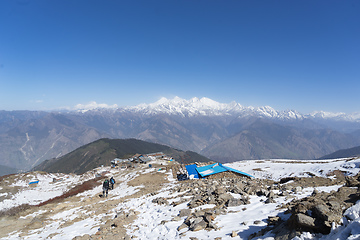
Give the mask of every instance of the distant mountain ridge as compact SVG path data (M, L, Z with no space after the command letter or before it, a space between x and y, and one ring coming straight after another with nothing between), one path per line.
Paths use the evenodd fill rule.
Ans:
M13 168L2 165L0 165L0 176L11 174L18 173L18 170Z
M224 162L231 162L235 159L243 160L244 159L251 160L271 158L276 159L282 158L289 159L314 159L317 154L321 152L332 152L344 145L353 145L354 139L348 135L335 132L329 129L313 129L295 128L290 126L286 126L260 119L259 119L237 134L231 137L217 143L201 151L203 155L208 156L213 159Z
M318 159L331 159L342 158L355 157L359 157L360 155L360 146L356 146L358 147L355 147L347 149L342 149L332 153L324 156Z
M217 102L207 98L194 98L187 100L176 97L172 99L163 98L154 103L122 108L86 108L75 111L50 112L32 111L0 111L0 164L23 170L28 170L45 160L53 158L58 158L84 145L102 138L117 139L133 138L165 145L186 151L193 151L215 160L228 162L248 159L273 158L315 159L340 149L350 148L360 145L360 121L356 114L349 115L320 113L304 115L292 110L286 111L277 111L270 107L245 107L235 102L227 104Z
M121 158L123 159L128 158L136 154L147 154L151 153L162 152L168 156L173 158L181 163L204 162L208 162L212 160L193 152L189 151L186 152L169 147L164 145L147 142L135 139L101 139L85 145L59 158L46 161L32 169L36 171L56 172L81 174L91 170L102 165L109 166L111 161L115 158Z

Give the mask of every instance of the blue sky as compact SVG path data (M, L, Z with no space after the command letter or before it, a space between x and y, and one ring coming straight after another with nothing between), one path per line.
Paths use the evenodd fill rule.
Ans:
M194 97L207 97L222 103L235 101L245 106L270 106L278 110L294 109L306 114L316 110L351 113L360 111L359 97L360 79L360 0L334 1L330 0L314 1L255 1L231 0L227 1L199 0L130 1L56 0L1 0L0 5L0 110L48 110L85 104L91 101L110 105L127 106L154 102L163 97L172 98L176 96L187 99Z

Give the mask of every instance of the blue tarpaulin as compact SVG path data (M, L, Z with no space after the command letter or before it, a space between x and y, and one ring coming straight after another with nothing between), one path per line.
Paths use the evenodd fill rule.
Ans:
M193 165L187 165L186 167L187 173L188 171L189 178L193 178L198 179L200 178L198 173L196 169L197 168L196 164L191 164ZM193 175L193 177L190 176Z
M249 177L253 177L253 176L235 169L225 166L220 163L217 163L201 167L197 167L196 170L200 175L202 177L208 176L214 174L223 172L228 171L230 171L238 173Z
M200 175L202 177L208 176L214 174L223 172L228 170L224 168L218 163L214 163L216 164L213 164L201 167L196 168L197 171Z
M33 181L28 184L36 184L40 181Z

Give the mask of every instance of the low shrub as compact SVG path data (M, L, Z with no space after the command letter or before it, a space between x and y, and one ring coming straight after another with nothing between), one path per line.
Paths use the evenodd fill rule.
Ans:
M97 177L99 178L91 179L89 180L84 182L80 185L77 186L73 188L61 195L50 199L41 203L35 206L39 206L39 207L50 203L57 202L66 198L76 195L85 191L90 190L99 185L99 183L97 183L97 181L105 177Z

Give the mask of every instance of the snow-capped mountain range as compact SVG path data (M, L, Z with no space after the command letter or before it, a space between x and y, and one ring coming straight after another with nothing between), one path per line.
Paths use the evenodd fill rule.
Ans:
M289 110L279 111L269 106L257 107L248 106L247 107L233 101L229 103L220 103L211 99L204 97L200 99L195 97L188 100L177 97L170 99L164 97L154 103L146 104L142 104L135 106L123 108L126 110L136 112L141 112L145 114L163 114L187 116L197 116L195 115L211 116L232 115L237 114L243 117L246 116L260 116L270 118L286 119L287 120L295 119L316 118L330 119L350 121L360 121L360 113L347 114L343 113L334 113L321 111L317 111L310 114L302 114L295 110Z
M347 114L342 112L332 113L334 112L316 111L309 114L303 114L295 110L276 110L269 106L256 107L248 106L244 106L234 101L227 103L221 103L205 97L201 98L194 97L188 100L176 96L172 99L170 99L163 97L157 101L149 104L145 103L134 106L120 107L116 104L112 105L102 104L97 104L95 101L85 105L78 104L73 109L78 112L83 113L91 111L101 111L105 110L110 111L127 111L149 115L163 114L172 115L177 115L185 117L198 116L216 116L237 115L241 117L254 116L286 120L318 119L329 119L354 122L360 122L360 113Z

